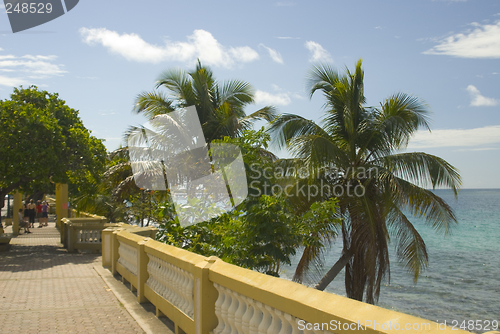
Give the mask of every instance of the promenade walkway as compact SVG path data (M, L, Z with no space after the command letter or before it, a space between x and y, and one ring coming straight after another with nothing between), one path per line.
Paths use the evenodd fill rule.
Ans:
M166 320L162 321L155 317L147 305L139 305L131 292L107 270L102 267L100 254L68 254L60 243L59 233L53 222L47 227L31 229L31 234L22 234L11 240L11 249L7 252L0 252L0 333L160 333L171 333L167 326ZM5 232L11 232L9 226Z

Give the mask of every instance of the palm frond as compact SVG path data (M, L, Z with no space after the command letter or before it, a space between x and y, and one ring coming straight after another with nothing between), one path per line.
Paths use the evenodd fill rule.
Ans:
M318 64L313 66L307 77L307 86L309 89L309 97L311 98L315 92L319 90L323 92L327 101L331 92L335 90L335 83L339 80L340 76L339 73L328 64Z
M191 84L191 80L189 74L184 71L180 69L169 69L171 70L164 71L159 77L156 82L156 88L164 87L169 90L178 101L182 103L181 107L184 107L196 104L196 100L194 92Z
M378 129L384 136L386 143L390 144L392 149L406 148L411 137L419 127L423 127L430 131L429 116L430 112L427 105L422 101L416 97L403 93L397 93L385 100L381 105L381 109L376 112L376 122Z
M164 93L156 91L151 92L144 92L138 95L136 99L135 105L133 111L136 113L142 113L149 119L151 119L157 115L162 114L168 113L175 110L173 103Z
M244 121L248 120L249 121L264 120L268 122L272 122L276 117L276 113L277 111L276 107L272 106L266 106L256 111L249 115L245 116L242 120Z
M311 135L305 135L292 138L289 142L290 150L293 155L305 159L307 165L312 168L316 169L324 167L328 165L337 166L346 166L349 160L344 149L336 145L336 142L322 136L310 134Z
M377 164L388 170L390 170L397 176L401 177L422 187L432 186L433 190L437 187L444 187L451 188L456 196L461 185L461 178L457 169L443 159L433 155L422 152L410 152L408 153L403 153L386 156L374 160L372 164Z
M228 102L232 105L243 106L254 102L254 95L255 93L253 87L248 83L244 81L238 80L232 80L224 82L220 90L220 103Z
M283 114L274 119L268 130L273 139L273 142L278 148L291 147L289 142L293 138L310 134L317 135L321 135L328 138L329 136L327 132L311 120L306 119L301 116L292 114Z
M441 198L431 191L418 186L401 178L395 176L391 173L387 172L381 172L379 176L382 184L383 184L386 192L390 193L393 198L393 202L399 207L409 210L412 214L418 217L425 218L426 222L438 231L442 231L446 234L450 233L451 228L457 221L454 213L451 207Z
M423 239L413 225L398 207L393 206L387 219L388 226L389 226L394 234L397 241L396 250L399 259L404 265L407 270L413 274L415 284L416 283L421 272L427 265L428 261L428 255L425 243Z

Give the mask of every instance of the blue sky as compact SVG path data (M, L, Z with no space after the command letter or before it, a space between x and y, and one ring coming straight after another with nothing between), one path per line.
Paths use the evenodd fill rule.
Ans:
M153 90L155 79L166 69L178 67L188 70L193 68L197 58L212 68L218 80L239 79L250 82L256 91L256 104L248 109L247 114L269 104L276 105L280 113L296 113L317 121L321 117L323 101L319 95L309 99L305 89L306 75L314 62L328 62L340 69L346 66L352 69L356 60L362 57L365 74L365 94L369 105L376 105L391 94L400 91L413 94L426 101L432 111L432 133L420 131L409 145L409 150L423 151L443 157L461 171L465 188L500 188L500 2L472 0L452 1L440 0L402 1L222 1L107 1L81 0L73 10L49 23L13 35L3 4L0 9L0 99L8 98L14 86L34 84L51 92L58 92L69 106L78 110L85 124L96 137L105 139L108 151L120 146L124 132L129 126L143 124L145 120L142 116L132 114L134 99L140 92Z

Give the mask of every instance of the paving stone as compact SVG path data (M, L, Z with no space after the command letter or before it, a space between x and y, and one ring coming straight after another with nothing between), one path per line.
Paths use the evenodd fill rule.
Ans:
M59 233L51 222L49 227L31 228L32 234L23 234L11 240L11 251L0 253L0 333L125 333L143 333L144 331L121 304L93 267L101 264L101 256L94 254L69 254L61 247Z

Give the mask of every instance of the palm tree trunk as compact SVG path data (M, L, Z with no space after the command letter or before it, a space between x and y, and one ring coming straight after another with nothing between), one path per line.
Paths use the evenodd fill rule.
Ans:
M323 291L333 280L346 265L352 257L354 255L349 252L347 252L342 254L342 255L339 259L332 267L317 284L314 288Z

